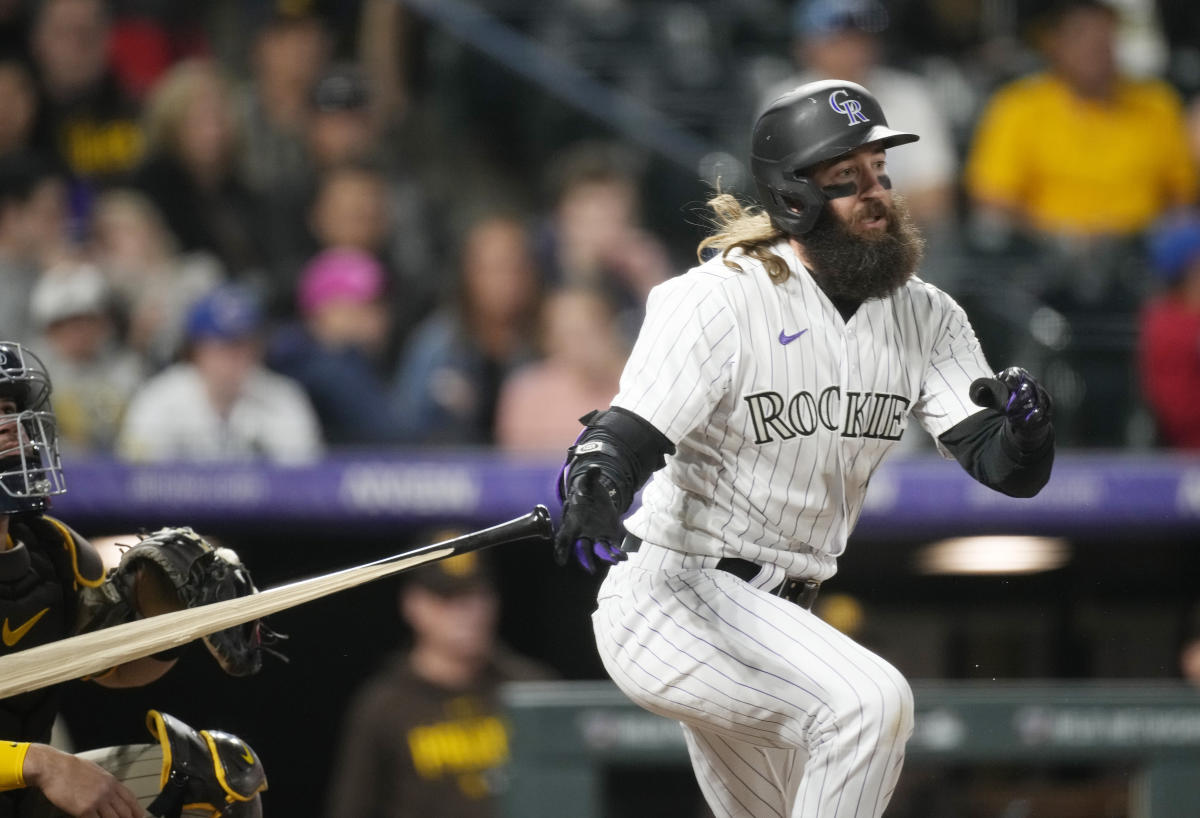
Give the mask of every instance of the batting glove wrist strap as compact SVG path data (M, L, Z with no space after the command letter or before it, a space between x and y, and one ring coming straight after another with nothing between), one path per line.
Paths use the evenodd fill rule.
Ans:
M633 412L617 407L602 411L594 411L579 419L587 427L570 450L562 471L559 488L560 500L565 501L567 490L574 476L592 465L599 465L615 486L619 495L618 510L622 512L628 509L636 493L655 471L664 465L666 455L674 454L675 446L654 426Z

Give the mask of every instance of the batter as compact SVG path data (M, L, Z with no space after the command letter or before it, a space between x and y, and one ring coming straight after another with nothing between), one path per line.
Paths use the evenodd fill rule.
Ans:
M699 786L716 816L867 818L882 815L896 784L913 724L912 690L897 669L809 612L821 583L833 576L875 470L914 419L977 480L1010 496L1034 496L1048 480L1054 452L1050 397L1024 369L1009 368L993 376L965 313L949 295L915 277L923 242L886 174L886 150L919 138L890 128L876 99L860 85L834 80L803 85L769 105L753 127L751 164L762 208L747 208L727 194L712 199L716 231L701 244L702 264L652 290L645 321L610 408L582 418L587 428L569 452L562 479L563 517L554 545L560 564L575 558L587 571L611 563L593 619L599 653L615 683L639 706L682 723ZM640 508L622 524L622 518L645 483Z

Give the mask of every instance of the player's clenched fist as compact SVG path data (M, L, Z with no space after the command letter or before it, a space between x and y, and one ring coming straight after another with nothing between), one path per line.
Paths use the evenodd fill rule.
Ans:
M596 558L611 565L628 558L620 548L624 534L618 509L619 495L617 489L598 466L589 466L571 479L563 505L562 521L554 540L555 560L561 566L565 566L572 557L589 573L596 572Z
M1049 431L1053 412L1053 404L1050 395L1025 369L1018 367L1009 367L992 378L979 378L970 385L970 398L978 405L996 410L1003 413L1014 436L1029 444L1038 445L1044 440Z

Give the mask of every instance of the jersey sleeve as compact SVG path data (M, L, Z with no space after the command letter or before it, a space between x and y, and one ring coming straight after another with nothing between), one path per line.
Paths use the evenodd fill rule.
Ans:
M650 423L672 442L677 443L696 425L708 416L729 387L731 367L737 355L739 340L733 306L716 278L709 280L696 271L658 285L651 291L642 328L621 377L619 391L612 404L632 412Z
M981 377L990 377L993 373L989 367L974 331L963 309L945 294L931 288L935 302L940 301L941 318L922 380L920 397L913 411L919 421L935 440L943 433L980 409L969 399L969 387L974 380Z

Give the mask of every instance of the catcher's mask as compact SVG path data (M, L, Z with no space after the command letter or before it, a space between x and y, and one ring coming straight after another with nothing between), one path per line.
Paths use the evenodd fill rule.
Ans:
M51 383L44 365L32 352L13 342L0 342L0 402L4 407L0 414L0 513L42 512L47 507L50 496L64 493L66 489L58 450L55 418L49 406Z
M885 149L919 140L918 135L890 129L881 106L867 89L855 83L839 80L824 80L801 85L773 101L760 115L753 129L751 153L751 167L760 202L776 227L793 236L801 237L812 229L829 196L806 177L813 167L822 162L848 154L867 144L874 143Z

